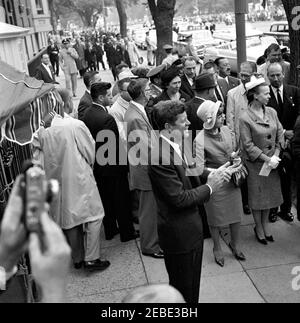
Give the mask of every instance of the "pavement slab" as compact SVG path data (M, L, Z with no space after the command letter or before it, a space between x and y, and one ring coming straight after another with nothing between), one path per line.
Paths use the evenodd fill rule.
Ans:
M272 225L272 233L275 240L274 244L269 242L267 246L258 243L254 235L253 226L242 226L240 235L241 239L241 246L240 248L246 256L247 260L241 263L245 270L268 267L272 266L296 263L300 262L300 252L299 248L300 242L300 236L299 227L294 224L289 224L280 220ZM223 236L227 244L230 242L230 234Z
M103 271L99 272L89 273L83 270L72 270L70 281L67 288L68 298L72 299L73 298L88 296L101 293L112 292L116 290L121 290L143 285L148 284L137 246L135 241L132 241L118 246L106 248L104 251L106 257L111 263L110 267Z
M200 299L200 303L264 303L264 300L254 286L249 278L246 273L242 272L238 273L234 273L230 274L211 277L201 277Z
M247 271L247 273L266 301L270 303L300 303L300 262L297 264L292 264L286 265L274 266L267 268L255 269ZM292 275L292 270L297 268L298 267L296 271ZM297 287L297 290L294 288Z

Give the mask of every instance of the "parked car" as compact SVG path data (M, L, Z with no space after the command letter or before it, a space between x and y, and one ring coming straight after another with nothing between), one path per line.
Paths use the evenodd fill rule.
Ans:
M283 45L284 46L290 47L289 28L288 22L286 21L280 21L282 22L277 22L272 24L270 28L270 32L265 32L265 35L272 36L276 38L279 44Z
M219 45L221 41L214 38L209 30L202 29L198 28L189 32L180 32L178 35L178 40L174 42L174 45L178 51L179 56L185 56L186 54L187 39L191 34L193 37L193 44L197 52L198 56L202 59L204 58L205 54L206 48Z
M236 74L238 73L237 58L237 44L236 40L232 40L218 46L212 47L206 49L205 57L204 61L213 60L219 57L223 57L227 58L231 66L232 73ZM277 43L276 39L272 36L258 35L253 35L255 36L250 36L246 38L247 51L247 61L255 62L259 57L263 55L267 47L273 43Z

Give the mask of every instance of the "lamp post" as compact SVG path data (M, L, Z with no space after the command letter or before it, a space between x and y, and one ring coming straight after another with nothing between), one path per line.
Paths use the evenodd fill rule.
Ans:
M240 71L240 64L247 60L246 38L246 21L245 16L248 12L247 1L245 0L235 0L235 9L236 27L237 49L237 57L238 71Z

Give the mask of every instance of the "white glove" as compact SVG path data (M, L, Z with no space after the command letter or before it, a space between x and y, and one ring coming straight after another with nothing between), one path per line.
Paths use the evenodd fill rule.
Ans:
M274 155L271 157L271 161L270 159L269 165L272 169L276 169L278 166L281 160L280 158Z

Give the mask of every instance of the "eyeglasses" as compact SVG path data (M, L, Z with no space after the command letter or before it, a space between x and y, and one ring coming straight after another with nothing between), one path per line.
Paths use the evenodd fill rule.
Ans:
M224 116L225 115L223 111L218 111L217 116L217 118L220 118Z

